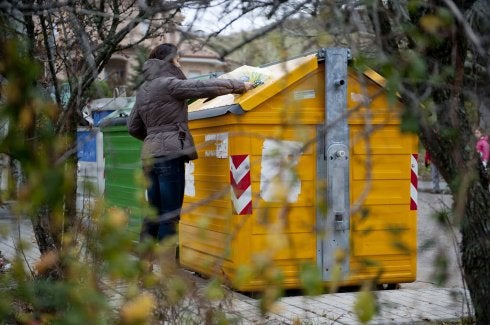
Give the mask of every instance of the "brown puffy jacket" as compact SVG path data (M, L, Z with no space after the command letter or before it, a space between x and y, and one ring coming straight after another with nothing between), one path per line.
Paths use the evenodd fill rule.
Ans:
M177 157L184 156L189 160L197 159L197 154L193 139L189 131L188 122L187 99L212 97L232 93L242 93L246 91L244 83L237 80L224 79L202 80L188 80L180 69L171 63L156 59L150 59L144 63L143 69L145 80L137 92L135 104L127 122L128 130L132 136L144 141L141 155L142 159L158 157Z

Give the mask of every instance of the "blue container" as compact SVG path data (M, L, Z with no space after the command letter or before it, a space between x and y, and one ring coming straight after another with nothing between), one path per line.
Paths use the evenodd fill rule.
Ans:
M77 152L78 160L86 162L97 162L97 144L95 131L85 131L77 130Z

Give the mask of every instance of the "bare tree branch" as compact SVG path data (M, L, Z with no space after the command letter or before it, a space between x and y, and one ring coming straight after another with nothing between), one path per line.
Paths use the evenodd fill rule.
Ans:
M480 55L485 55L486 52L483 48L480 40L473 30L464 17L462 13L452 0L443 0L443 1L451 11L460 24L462 25L468 38L475 47L475 48Z
M40 21L42 29L44 45L46 50L48 65L51 76L51 80L53 84L54 91L57 104L61 107L62 106L57 77L57 72L55 66L54 49L55 45L54 38L51 34L53 33L52 29L48 30L44 16L40 14Z
M298 3L290 10L283 15L275 22L253 34L249 36L245 35L239 43L232 47L228 49L217 49L215 45L214 47L219 53L222 60L227 56L231 54L244 46L244 45L262 37L284 23L284 20L293 15L297 13L303 6L311 1L306 0ZM213 43L209 43L210 46L213 47Z

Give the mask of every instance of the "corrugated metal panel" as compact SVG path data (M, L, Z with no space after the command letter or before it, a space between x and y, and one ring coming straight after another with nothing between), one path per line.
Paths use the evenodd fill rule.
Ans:
M142 142L128 135L126 126L112 126L104 128L105 179L105 189L104 194L106 201L109 206L116 206L125 209L129 214L129 223L128 227L130 231L139 232L144 214L144 186L139 186L138 176L141 177L141 166L140 153Z

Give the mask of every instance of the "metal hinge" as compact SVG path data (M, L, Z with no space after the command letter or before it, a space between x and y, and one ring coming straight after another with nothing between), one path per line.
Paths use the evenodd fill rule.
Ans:
M318 61L324 61L326 57L327 48L321 48L317 51L317 55ZM347 49L347 60L348 62L352 61L352 54L350 49Z

